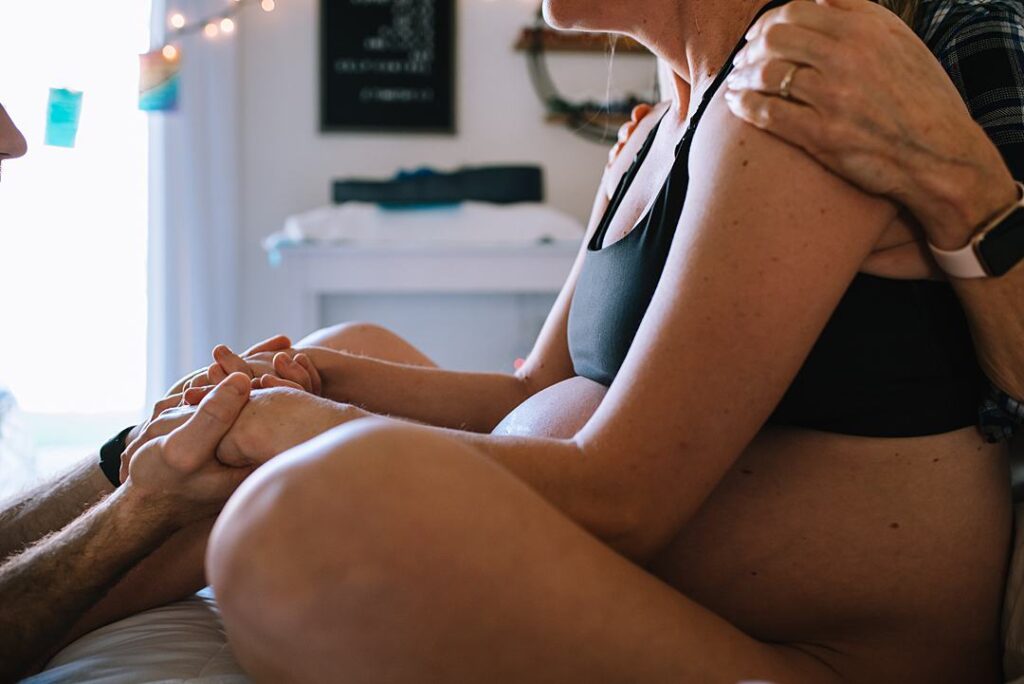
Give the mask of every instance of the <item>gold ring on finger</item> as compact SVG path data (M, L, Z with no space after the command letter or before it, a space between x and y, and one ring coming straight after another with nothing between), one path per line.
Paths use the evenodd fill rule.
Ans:
M779 91L780 97L787 100L791 99L791 90L795 76L799 68L800 68L798 64L792 64L784 76L780 84Z

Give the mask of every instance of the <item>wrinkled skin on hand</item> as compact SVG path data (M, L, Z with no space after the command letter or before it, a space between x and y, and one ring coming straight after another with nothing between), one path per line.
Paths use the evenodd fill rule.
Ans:
M727 81L726 101L734 115L801 148L838 175L869 192L884 195L907 207L922 225L932 243L945 248L961 247L980 223L1016 198L1013 181L995 146L972 118L951 80L930 50L899 17L869 0L820 0L791 3L766 13L748 33L749 42L736 58L735 68ZM779 96L783 80L795 65L788 100Z

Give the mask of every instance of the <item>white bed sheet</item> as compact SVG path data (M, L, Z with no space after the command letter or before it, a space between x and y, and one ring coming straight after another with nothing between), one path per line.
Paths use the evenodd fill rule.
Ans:
M46 684L72 682L84 684L135 684L161 682L216 684L245 684L249 682L230 650L212 591L208 588L181 602L148 611L115 623L84 636L64 649L53 658L43 672L23 681L32 684Z

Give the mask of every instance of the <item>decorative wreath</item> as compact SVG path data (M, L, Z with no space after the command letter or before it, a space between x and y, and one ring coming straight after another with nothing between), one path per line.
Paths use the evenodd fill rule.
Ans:
M564 120L567 128L577 135L596 143L607 144L617 135L616 119L626 122L636 105L657 101L657 73L655 75L651 93L646 96L628 94L622 98L600 102L591 100L575 102L562 95L553 81L547 65L544 37L551 34L542 16L542 11L538 9L533 26L524 30L529 73L534 90L551 117ZM614 43L609 40L609 53L614 55Z

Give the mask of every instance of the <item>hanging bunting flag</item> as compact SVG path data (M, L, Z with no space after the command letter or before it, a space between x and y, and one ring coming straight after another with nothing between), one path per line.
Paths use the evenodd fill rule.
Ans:
M143 111L176 111L178 106L180 55L178 49L172 45L166 45L161 49L140 55L139 109Z
M82 91L76 91L60 88L50 88L49 95L44 145L72 148L75 146L80 118L83 95Z

